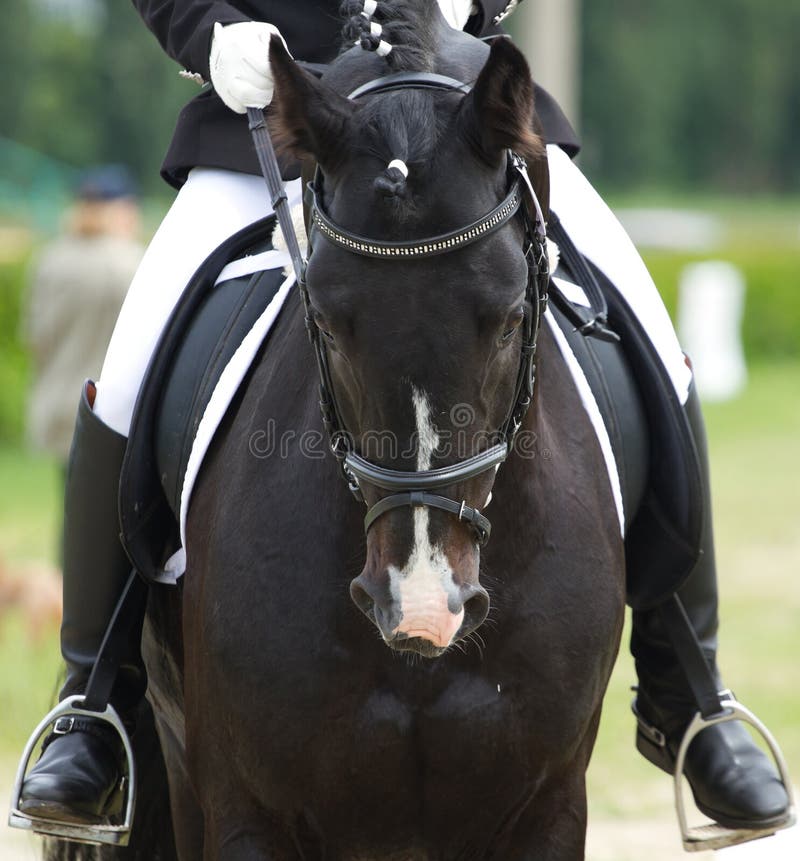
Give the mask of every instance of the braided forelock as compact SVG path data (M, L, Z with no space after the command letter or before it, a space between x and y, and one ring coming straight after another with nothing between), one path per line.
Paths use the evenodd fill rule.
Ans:
M360 109L360 121L366 133L353 142L353 149L382 161L386 166L375 179L374 189L391 208L395 219L404 221L415 216L417 202L406 181L410 167L413 180L433 159L440 131L434 106L434 93L412 89L390 93L364 103ZM377 0L377 4L370 3L366 14L363 0L348 0L341 5L342 14L349 17L343 31L343 51L348 51L356 43L366 50L373 50L385 60L389 72L435 71L437 45L435 15L439 12L435 0ZM389 53L378 51L379 40L391 46ZM404 171L391 166L397 162L403 163ZM376 23L381 33L374 33Z
M421 190L431 186L428 176L435 159L443 129L441 121L435 109L435 94L414 89L384 94L381 98L365 104L359 114L365 132L353 144L353 151L373 158L383 163L385 169L376 177L375 187L393 208L394 217L401 222L414 217L420 202L417 196ZM392 166L400 161L405 169L401 172Z

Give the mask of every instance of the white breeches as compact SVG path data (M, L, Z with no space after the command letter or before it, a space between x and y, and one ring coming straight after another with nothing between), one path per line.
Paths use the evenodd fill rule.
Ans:
M98 382L94 411L103 422L119 433L128 436L135 401L149 361L166 322L187 283L203 261L225 240L248 225L268 215L272 210L265 182L262 177L218 169L195 168L191 172L151 241L129 288L112 335ZM294 206L301 198L300 179L287 184L290 205Z
M599 268L620 291L650 337L669 375L681 403L686 403L692 376L667 311L652 279L634 245L615 216L576 166L558 146L549 145L547 149L551 180L550 205L558 215L566 232L580 251Z
M100 420L127 437L137 393L159 336L184 287L205 258L229 236L272 212L263 178L214 168L194 168L153 238L133 280L118 318L101 372L94 408ZM686 400L691 377L669 317L656 288L632 242L612 213L575 165L557 146L548 146L551 178L551 204L577 247L621 290L622 294L642 322L660 356L682 403ZM301 200L300 181L296 180L286 185L292 207Z

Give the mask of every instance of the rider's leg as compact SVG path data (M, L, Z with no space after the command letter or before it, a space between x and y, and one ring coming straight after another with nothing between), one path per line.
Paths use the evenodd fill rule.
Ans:
M62 653L67 665L67 680L61 698L84 690L103 637L131 568L119 540L118 481L135 399L154 346L183 287L208 254L229 236L270 212L262 179L224 171L203 169L192 171L150 244L130 288L113 335L97 389L87 384L79 408L65 494L64 614L61 635ZM106 816L120 777L122 750L114 732L95 720L74 721L70 732L51 734L44 752L23 785L20 807L27 813L54 819L93 823ZM139 654L140 624L135 626L110 700L127 724L147 685Z
M732 828L756 828L782 821L788 806L788 797L772 764L753 743L742 723L729 722L701 732L691 744L686 772L699 809L717 822ZM675 654L657 608L648 611L634 612L631 650L635 658L639 683L635 707L641 724L637 732L637 748L648 760L672 774L683 732L697 708L688 690L684 672ZM698 396L693 387L684 409L697 447L703 476L705 516L701 539L701 555L687 580L678 592L720 690L723 686L716 665L718 614L717 584L705 435Z
M94 386L87 382L80 401L65 484L63 566L64 576L61 647L68 673L60 698L83 692L108 622L132 568L120 543L117 511L118 479L127 440L103 424L93 412ZM89 718L78 721L59 721L55 732L67 727L74 731L49 735L44 753L24 784L20 807L24 812L52 819L91 822L99 821L108 808L121 777L122 745L115 731L103 723ZM129 716L147 687L137 644L131 644L123 658L111 699L119 714Z
M691 376L663 303L637 251L607 206L561 149L550 146L551 204L576 246L614 283L639 318L657 350L685 410L701 460L705 480L703 553L679 594L716 678L717 589L703 423ZM727 723L704 730L689 747L686 771L699 805L715 819L732 827L758 826L781 819L788 809L788 798L773 766L740 723ZM667 735L668 744L658 759L639 733L639 749L652 761L671 772L682 733L696 710L684 672L659 623L657 611L634 614L632 646L640 682L638 707L643 717Z
M270 213L271 209L263 178L219 169L195 168L180 191L149 245L121 309L108 349L101 372L95 409L99 418L114 430L127 436L138 390L161 331L182 290L202 262L219 244L239 230ZM292 205L299 200L300 182L294 181L286 186Z

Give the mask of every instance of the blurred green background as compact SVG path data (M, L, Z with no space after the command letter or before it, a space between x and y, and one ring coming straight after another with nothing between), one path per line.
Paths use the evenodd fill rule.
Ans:
M800 775L800 489L800 89L796 45L800 16L798 0L593 0L582 4L579 23L580 115L575 118L585 145L581 165L609 202L622 212L657 208L712 219L715 238L700 248L669 241L641 248L670 311L675 313L680 275L688 263L710 259L731 261L744 273L747 289L742 334L749 375L747 388L733 400L707 405L722 590L721 664L727 683L766 721L781 741L795 776ZM131 4L96 0L5 0L0 42L3 85L0 89L0 582L56 575L60 478L57 464L27 447L24 423L25 394L32 369L18 327L29 265L44 241L53 235L79 169L98 162L124 162L131 167L145 192L146 232L153 229L173 194L157 174L180 105L194 94L142 24ZM629 686L635 679L625 644L606 701L603 725L589 778L593 821L633 829L636 823L669 823L674 849L663 858L682 857L672 821L669 781L634 753ZM58 665L56 623L43 611L41 629L30 623L37 610L14 600L0 606L0 789L4 789L23 742L53 696ZM623 841L614 849L594 845L590 858L612 861L638 857Z

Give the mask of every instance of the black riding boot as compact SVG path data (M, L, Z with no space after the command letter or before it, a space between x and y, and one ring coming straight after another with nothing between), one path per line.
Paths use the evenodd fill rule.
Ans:
M91 410L95 392L93 384L86 383L80 401L66 479L64 522L63 612L61 647L68 674L60 698L83 693L108 625L132 568L121 544L118 511L118 484L127 439L103 424ZM87 717L59 719L45 742L43 753L23 784L19 809L32 816L65 821L94 824L105 821L122 800L118 791L125 756L120 738L109 724ZM141 618L134 628L111 694L111 702L127 726L147 687L140 651Z
M729 828L759 828L779 824L787 816L789 800L772 761L756 746L748 732L740 722L728 722L705 729L692 741L688 750L685 771L699 809L713 820ZM635 658L639 684L634 708L638 716L637 747L646 758L669 773L673 773L678 749L684 730L697 710L685 674L671 645L657 609L634 613L631 650ZM693 389L685 409L696 442L704 479L704 522L700 557L688 579L678 593L720 691L722 686L716 665L718 606L705 432L698 398Z

